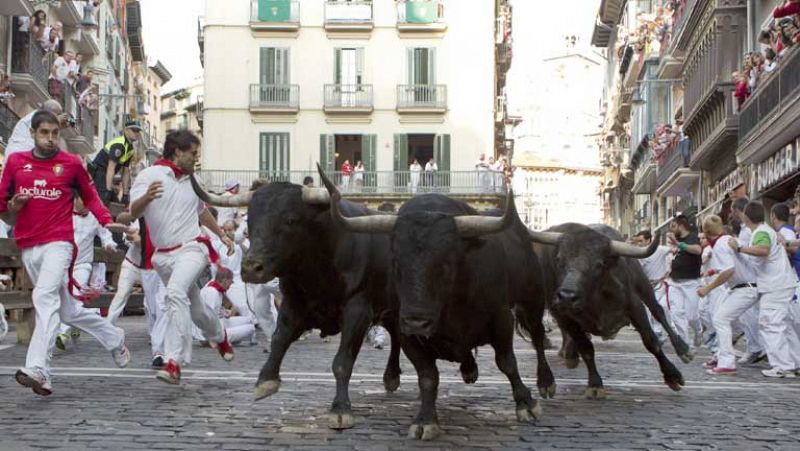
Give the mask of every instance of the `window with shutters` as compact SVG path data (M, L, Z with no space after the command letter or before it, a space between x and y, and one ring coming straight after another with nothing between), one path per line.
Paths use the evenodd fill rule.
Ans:
M259 169L261 177L266 177L271 181L289 181L290 159L290 150L289 133L260 133L260 142Z
M261 47L259 57L259 84L253 85L251 93L251 105L259 106L298 107L298 87L291 84L290 67L290 49L278 47Z

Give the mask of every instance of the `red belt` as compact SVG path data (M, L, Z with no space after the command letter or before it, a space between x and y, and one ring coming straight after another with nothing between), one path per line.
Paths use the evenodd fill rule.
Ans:
M163 248L156 248L154 253L169 253L182 248L185 244L189 244L195 242L205 245L208 250L209 254L209 259L212 264L218 265L220 260L219 255L213 247L209 236L201 235L188 243L180 244L174 246Z
M74 269L78 253L78 245L72 240L73 252L72 259L71 259L68 271L68 289L71 296L77 300L84 303L88 303L97 298L101 293L101 291L90 287L82 287L74 277Z

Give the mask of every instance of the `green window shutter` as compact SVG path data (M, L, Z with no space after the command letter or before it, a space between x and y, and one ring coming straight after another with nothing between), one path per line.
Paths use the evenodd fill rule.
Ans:
M290 169L290 137L289 133L260 133L260 151L259 166L260 176L267 177L271 180L288 180L288 172Z
M320 137L320 165L326 173L331 173L336 169L334 168L335 162L335 155L334 151L335 139L334 135L328 135L322 134Z
M280 48L276 50L276 55L277 61L276 65L278 69L278 71L275 76L276 84L286 85L290 84L291 76L290 78L289 56L290 48Z
M364 177L364 187L375 187L377 184L377 180L375 172L376 170L376 157L377 135L371 134L373 135L362 135L362 159L364 164L364 168L366 173Z
M432 85L436 83L436 48L427 48L426 51L427 65L427 69L426 80L427 84Z
M408 48L407 51L406 61L407 65L407 84L411 85L415 84L415 48Z
M259 84L270 84L274 83L272 76L274 72L274 48L266 47L260 48L260 69Z
M451 156L450 152L451 140L451 135L449 134L442 135L442 141L441 160L438 164L440 170L445 171L450 171L451 165Z
M364 81L365 57L365 49L362 47L356 49L356 84L361 85Z
M334 84L341 84L342 66L342 49L337 47L334 51Z
M394 137L394 166L393 164L394 171L408 171L408 138L406 134L395 134Z

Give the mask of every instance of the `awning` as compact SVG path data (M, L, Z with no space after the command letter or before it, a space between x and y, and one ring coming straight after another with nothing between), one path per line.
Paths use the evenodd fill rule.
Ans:
M754 200L758 200L765 197L781 202L794 197L795 190L797 185L800 180L800 172L796 172L778 183L763 190L756 196Z

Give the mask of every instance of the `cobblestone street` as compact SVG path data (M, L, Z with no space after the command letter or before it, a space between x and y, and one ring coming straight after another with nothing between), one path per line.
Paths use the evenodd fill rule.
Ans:
M689 366L670 355L683 371L688 386L676 394L663 385L654 359L646 353L634 334L626 329L616 341L598 343L598 363L610 395L605 401L584 400L585 367L567 371L552 350L548 354L559 384L557 398L543 401L544 417L537 425L517 424L509 384L495 367L490 347L478 350L480 379L471 387L461 381L457 365L440 361L441 379L438 409L443 434L437 441L425 443L406 439L407 430L418 406L416 376L409 362L402 357L403 377L400 389L394 394L384 393L381 376L388 351L363 346L350 388L357 426L341 433L327 429L323 417L333 396L334 382L329 367L337 345L312 337L293 345L284 361L281 392L257 403L252 400L252 387L265 356L258 347L239 347L233 364L224 363L209 349L194 349L193 364L184 370L182 386L174 387L158 382L150 368L147 341L141 317L122 318L134 356L129 369L117 370L108 354L91 338L85 335L68 352L56 351L53 395L43 399L15 384L12 374L24 361L25 347L13 345L12 333L0 348L0 387L4 399L0 406L0 448L4 450L45 449L327 449L356 450L489 448L494 449L796 449L800 427L800 382L764 380L755 369L743 369L738 376L716 380L699 369L703 353ZM525 382L535 389L535 356L529 344L518 339L517 354Z

